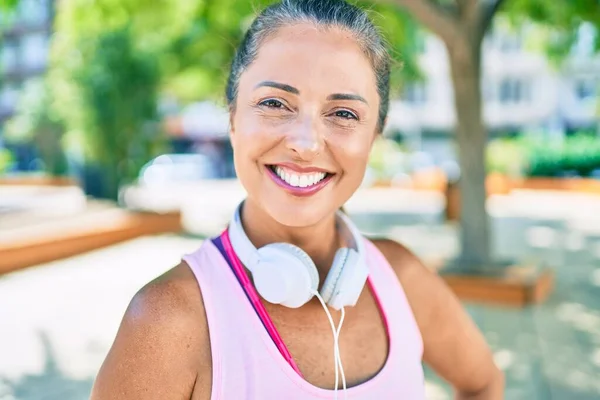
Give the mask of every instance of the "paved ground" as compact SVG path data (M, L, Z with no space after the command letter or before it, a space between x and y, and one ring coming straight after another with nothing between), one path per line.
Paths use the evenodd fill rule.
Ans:
M0 400L82 400L87 398L94 377L111 343L125 308L133 294L146 282L178 262L181 255L196 248L200 240L175 236L159 236L142 238L80 256L0 277ZM548 303L538 307L523 310L467 305L468 309L486 336L494 351L497 362L506 372L508 383L507 399L572 400L600 400L600 268L589 263L568 262L558 270L558 288ZM403 240L419 254L452 254L456 249L456 241L452 227L430 228L414 226L390 231L393 236ZM428 398L434 400L451 399L447 386L428 370Z

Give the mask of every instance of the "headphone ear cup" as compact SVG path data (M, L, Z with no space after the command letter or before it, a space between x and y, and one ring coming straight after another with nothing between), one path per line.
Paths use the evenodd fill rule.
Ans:
M325 303L329 304L336 290L339 290L338 284L340 277L342 273L348 257L349 252L349 248L340 248L336 253L331 267L324 282L323 286L321 289L321 295Z
M260 262L253 273L254 282L257 290L265 300L275 304L280 304L292 308L300 307L310 300L318 287L319 278L317 269L310 257L302 250L296 246L286 243L273 243L259 249Z
M331 283L332 287L327 289L331 291L327 303L333 308L339 311L342 307L355 306L365 285L368 275L368 267L361 259L358 252L353 249L344 248L339 250L336 254L336 260L330 272L338 271L331 277L332 281ZM344 249L344 253L340 252Z

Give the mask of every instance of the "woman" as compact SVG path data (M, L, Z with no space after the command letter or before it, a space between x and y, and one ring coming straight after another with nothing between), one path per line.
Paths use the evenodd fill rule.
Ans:
M367 240L359 236L349 220L338 211L359 187L364 175L372 143L385 125L389 96L389 60L383 41L363 11L341 0L285 0L262 11L246 34L232 65L227 91L231 117L231 138L237 175L249 194L222 236L205 242L197 252L186 257L182 263L138 291L127 310L114 343L96 379L91 399L324 399L343 395L350 399L424 399L422 360L453 385L459 399L502 399L503 379L483 338L448 288L402 245L389 240ZM288 292L300 293L292 299Z

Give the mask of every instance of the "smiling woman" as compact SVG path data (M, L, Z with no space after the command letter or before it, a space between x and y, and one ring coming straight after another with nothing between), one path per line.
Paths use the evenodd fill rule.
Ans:
M226 91L230 114L230 135L237 174L248 195L221 236L206 240L197 251L184 257L182 263L140 290L131 302L114 343L97 378L91 399L312 399L337 398L339 389L348 399L425 399L422 360L455 386L459 399L502 399L502 378L482 337L449 289L401 244L387 240L368 240L340 210L362 182L373 143L385 124L389 99L389 59L382 39L363 11L342 0L284 0L265 9L251 25L234 59Z
M238 57L244 60L234 64L227 92L231 110L231 134L236 170L246 189L250 191L247 203L259 203L272 218L286 225L308 224L313 225L340 207L355 191L362 182L372 143L383 124L384 114L380 115L380 108L386 109L388 90L383 91L381 101L372 61L352 31L315 24L305 18L294 24L284 24L276 30L277 34L244 42ZM319 172L327 174L324 183L307 192L314 195L309 202L305 197L289 196L303 191L281 190L281 180L270 172L269 166L277 166L293 180L300 178L301 172ZM388 81L387 59L380 55L384 76L383 81ZM251 49L253 43L260 43L260 49ZM244 71L236 74L238 68Z

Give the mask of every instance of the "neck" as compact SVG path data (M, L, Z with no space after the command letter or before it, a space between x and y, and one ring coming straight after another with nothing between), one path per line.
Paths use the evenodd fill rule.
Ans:
M342 245L340 236L337 231L335 218L334 214L325 218L314 225L303 227L291 227L280 224L270 216L258 205L250 199L246 199L241 212L241 218L244 229L249 239L255 247L259 248L268 244L278 242L284 242L292 244L300 248L308 254L314 262L319 272L321 283L329 271L336 251Z

